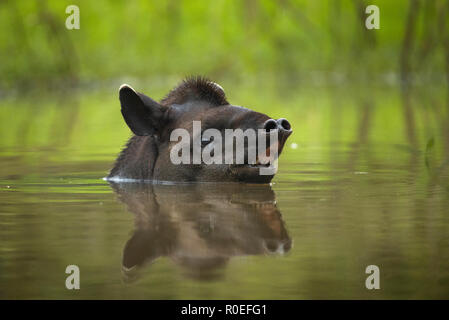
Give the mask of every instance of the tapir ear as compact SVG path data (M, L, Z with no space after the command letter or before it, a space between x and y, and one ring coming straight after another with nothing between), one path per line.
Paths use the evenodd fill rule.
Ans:
M119 98L121 105L121 111L125 121L134 134L141 136L157 134L161 128L164 111L162 106L158 103L145 95L137 92L130 86L124 83L119 89Z

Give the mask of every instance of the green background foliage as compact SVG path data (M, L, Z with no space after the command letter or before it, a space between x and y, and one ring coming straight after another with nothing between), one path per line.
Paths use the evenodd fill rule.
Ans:
M292 85L350 80L361 81L388 80L400 71L419 74L418 80L441 80L441 72L447 68L449 31L448 4L442 0L418 1L389 1L337 0L325 1L287 0L283 1L255 0L244 1L230 0L204 1L99 1L1 1L0 6L0 75L0 84L5 88L21 86L50 86L73 81L98 85L109 79L125 78L156 79L171 77L178 79L191 74L204 74L217 80L253 78L286 83ZM66 18L65 7L74 3L80 7L81 26L80 30L68 30L64 27ZM368 4L377 4L380 9L380 30L365 29L365 9Z
M0 271L0 297L13 298L377 298L448 298L448 290L449 126L449 0L328 0L104 1L26 1L0 0ZM117 88L124 82L158 100L187 75L204 75L223 86L230 102L263 112L274 118L287 117L294 130L281 156L279 171L273 186L281 213L295 245L290 255L281 258L260 256L232 260L226 270L226 280L199 284L182 276L177 267L164 257L146 270L146 278L131 288L120 282L121 254L135 221L101 178L105 176L130 133L120 114ZM363 287L365 265L380 263L384 289L374 294ZM63 288L65 265L80 263L83 289L77 293ZM364 8L371 3L380 7L380 30L366 30ZM66 30L66 8L73 3L80 7L81 30Z

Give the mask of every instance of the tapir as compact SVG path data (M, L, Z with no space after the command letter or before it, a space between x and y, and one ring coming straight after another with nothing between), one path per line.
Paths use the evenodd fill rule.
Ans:
M275 146L277 156L279 156L287 139L293 131L288 120L284 118L275 120L266 115L241 106L233 105L228 102L223 87L203 77L191 77L184 80L172 90L159 102L135 90L131 86L124 84L119 88L119 97L123 118L133 134L117 158L114 166L106 179L122 181L124 180L188 182L231 182L270 183L275 173L262 175L260 169L268 164L259 162L259 155L267 153L267 146ZM257 149L257 162L229 163L183 163L179 164L172 161L172 150L177 142L170 139L173 131L180 128L192 133L192 125L193 121L200 121L202 130L213 128L223 133L228 129L239 129L244 130L251 129L269 133L276 131L277 137L275 142L270 141ZM205 148L210 143L215 143L214 139L207 140L201 139L201 148Z
M125 282L137 280L143 270L147 269L148 265L158 260L167 258L180 268L186 276L201 280L207 280L221 276L224 269L232 258L240 256L257 255L283 255L289 253L293 242L289 235L281 214L276 204L275 194L268 184L192 184L187 188L182 184L117 183L109 182L119 199L134 216L134 230L124 246L122 262L122 271Z

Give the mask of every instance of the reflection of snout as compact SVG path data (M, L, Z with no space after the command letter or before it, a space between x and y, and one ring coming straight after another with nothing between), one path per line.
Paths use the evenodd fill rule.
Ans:
M291 239L283 240L277 240L272 239L264 241L264 245L265 247L269 254L284 254L290 251L291 247Z

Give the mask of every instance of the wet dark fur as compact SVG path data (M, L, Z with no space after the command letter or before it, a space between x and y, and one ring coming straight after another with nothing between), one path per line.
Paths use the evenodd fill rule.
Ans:
M155 160L158 155L157 140L157 136L139 136L133 135L129 140L117 158L113 168L107 177L119 176L122 172L126 172L126 178L133 179L152 179ZM173 104L183 104L189 101L204 101L214 106L227 105L229 104L226 98L224 91L218 87L211 81L203 77L189 77L183 81L176 87L169 92L159 103L166 107Z
M120 153L115 162L115 164L108 177L120 176L121 172L127 172L126 178L133 179L151 179L156 157L157 159L158 151L155 141L158 138L154 136L139 136L133 135L128 141L126 145Z
M174 104L183 104L189 101L205 101L215 106L227 105L229 104L226 98L224 91L212 82L204 77L190 77L185 80L167 94L161 101L161 105L168 106Z

